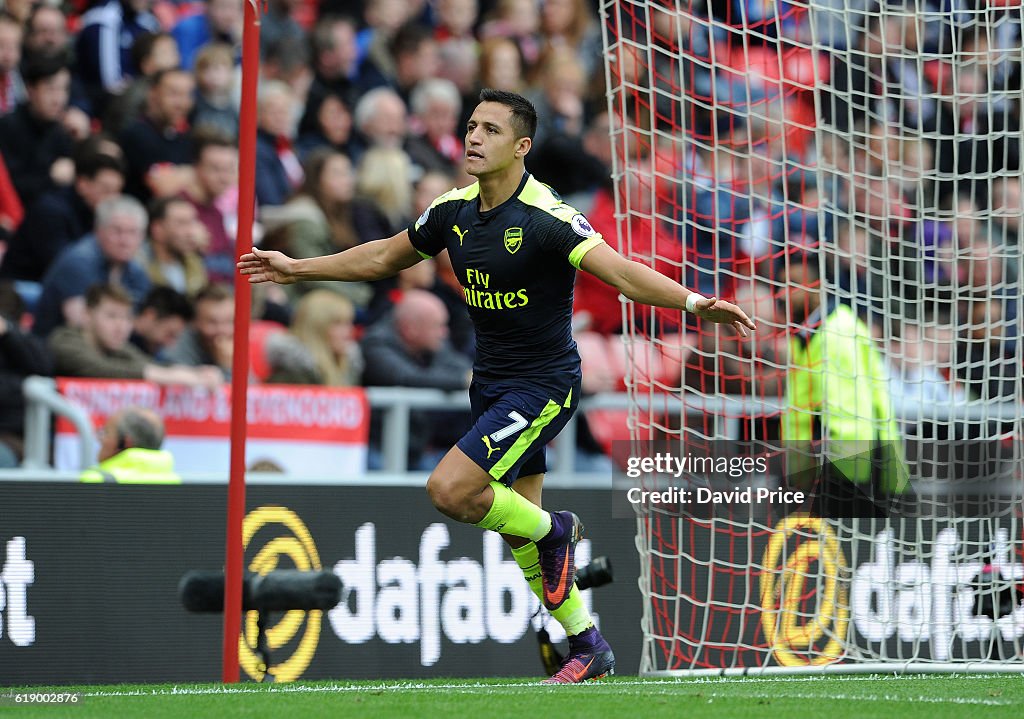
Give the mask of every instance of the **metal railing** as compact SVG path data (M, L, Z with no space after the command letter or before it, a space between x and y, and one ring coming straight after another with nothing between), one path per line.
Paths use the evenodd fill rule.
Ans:
M26 401L25 416L24 457L22 464L23 469L42 469L51 467L52 423L54 414L67 418L74 426L80 441L80 466L82 470L93 462L92 453L97 438L87 412L80 406L68 400L58 391L56 381L47 377L34 376L26 379L21 386Z
M634 410L641 414L703 416L713 417L712 436L719 438L739 438L741 419L777 415L785 408L782 401L727 395L705 396L690 394L629 395L625 393L607 393L582 398L579 411L600 410ZM368 387L366 392L370 408L383 413L381 444L383 459L382 474L395 475L407 472L407 452L410 434L421 429L411 426L410 417L414 410L469 411L467 393L403 387ZM52 416L56 414L68 418L78 433L82 469L91 464L96 435L86 412L59 393L53 378L30 377L23 384L26 405L24 469L50 468ZM986 421L1019 423L1024 415L1024 404L970 402L954 405L925 405L909 402L898 403L893 407L897 418L906 423L931 422L965 423ZM570 476L576 469L577 419L574 415L555 441L552 456L553 473Z

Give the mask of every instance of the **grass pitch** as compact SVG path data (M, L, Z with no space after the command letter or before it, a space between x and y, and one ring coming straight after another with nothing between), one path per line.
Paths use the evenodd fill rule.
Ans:
M273 685L141 685L0 689L0 696L16 692L81 692L81 699L73 705L12 704L9 698L0 706L0 717L82 719L270 718L405 717L545 717L599 719L610 717L744 718L825 716L829 719L867 719L871 718L928 719L974 717L1021 717L1024 712L1024 675L977 675L790 677L726 679L642 679L624 676L578 686L541 686L534 680L450 680L370 682L307 682Z

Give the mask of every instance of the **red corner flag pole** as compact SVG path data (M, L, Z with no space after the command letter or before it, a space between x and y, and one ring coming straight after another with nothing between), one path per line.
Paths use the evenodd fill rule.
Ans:
M241 624L243 565L242 527L245 511L245 454L251 293L247 278L235 272L235 305L231 397L230 475L227 510L222 680L225 684L239 682L239 640ZM242 85L239 132L239 176L238 227L236 241L236 258L251 248L255 206L256 102L259 66L260 9L257 0L247 0L245 4L242 59Z

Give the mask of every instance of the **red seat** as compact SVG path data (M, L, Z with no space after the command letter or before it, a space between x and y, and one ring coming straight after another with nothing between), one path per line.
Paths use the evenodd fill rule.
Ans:
M603 338L605 345L604 349L613 375L616 381L614 391L621 391L625 389L625 380L626 368L628 364L626 350L624 343L624 337L620 335L610 335Z
M576 339L582 360L585 383L588 373L609 373L614 380L612 391L624 391L627 368L638 391L645 394L648 387L659 393L681 388L683 367L695 344L695 337L685 334L665 334L655 340L640 336L633 337L616 335L603 336L593 332L583 332ZM586 414L588 425L595 440L610 454L612 441L629 440L628 422L629 412L625 410L588 410Z
M628 410L621 410L600 409L602 410L590 410L585 413L587 424L592 436L601 446L606 454L611 455L612 441L624 441L629 439L628 424Z
M604 336L594 332L579 332L575 338L582 363L583 383L584 393L589 394L614 391L618 388L618 377L608 355L607 347Z
M635 385L648 386L661 379L664 375L664 370L661 352L652 343L649 339L641 337L630 338L614 336L609 338L609 353L616 358L618 374L621 378L620 389L626 389L625 381L627 374Z
M278 323L270 321L255 321L250 325L249 338L249 361L251 375L261 382L266 380L270 376L271 368L266 357L266 342L269 336L286 331L285 327Z

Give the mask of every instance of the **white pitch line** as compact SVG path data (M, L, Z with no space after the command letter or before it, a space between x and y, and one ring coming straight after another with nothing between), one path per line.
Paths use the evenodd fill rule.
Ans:
M723 699L756 698L771 700L776 699L807 699L818 700L826 698L830 700L835 699L848 701L893 702L970 705L999 706L1017 705L1017 702L986 699L974 699L958 697L952 698L943 698L924 696L915 697L892 695L877 695L837 694L830 692L826 694L800 693L795 692L777 693L744 693L740 694L713 692L705 695Z
M311 694L396 693L407 691L462 693L467 694L486 693L495 694L527 688L538 688L542 690L565 691L567 687L561 686L554 689L538 682L433 684L413 682L364 685L328 685L306 686L301 685L251 686L174 687L158 689L120 690L86 692L85 696L96 697L200 696L281 693ZM602 693L615 693L627 688L644 688L647 695L670 695L673 687L687 686L701 689L704 696L723 699L820 699L823 695L804 692L761 692L743 691L735 692L707 691L709 685L728 684L753 688L762 685L815 681L816 677L767 677L745 679L713 678L650 680L626 680L603 683L599 682L577 685L584 691ZM928 696L906 697L890 694L837 694L829 692L827 697L851 701L898 702L993 706L1006 706L1016 704L1011 701L955 697L945 698ZM841 681L870 681L871 677L844 677ZM897 682L903 677L887 676L873 679ZM973 678L985 678L978 675L964 675Z
M916 681L921 679L938 680L954 679L959 680L969 679L976 680L1001 679L1012 681L1019 681L1024 678L1024 667L1019 675L1010 673L1006 674L862 674L839 674L804 676L759 676L755 674L738 677L694 677L690 679L679 677L676 681L683 682L716 684L720 683L725 684L743 682L785 683L790 682L812 682L824 680L833 681L868 681L872 682L883 681L897 682L912 679Z

